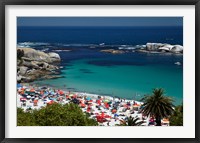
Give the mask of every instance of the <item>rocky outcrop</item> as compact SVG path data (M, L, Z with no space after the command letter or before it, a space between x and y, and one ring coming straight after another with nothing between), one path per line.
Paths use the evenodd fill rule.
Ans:
M19 67L19 72L21 75L25 75L28 69L28 67L22 66Z
M171 50L171 52L176 53L182 53L183 51L183 46L179 45L174 45Z
M163 53L168 52L172 53L176 53L180 54L178 53L183 53L183 46L179 45L174 45L159 43L147 43L146 45L146 49L141 49L143 50L139 49L138 51L147 52L151 52L149 53L154 52L161 52Z
M101 50L99 51L109 53L116 54L123 54L125 52L121 50L107 49L105 50Z
M17 50L22 50L24 54L20 54L22 55L22 57L18 57L17 64L17 81L20 82L31 82L37 79L49 79L61 77L58 75L54 75L59 73L56 71L59 69L57 65L60 60L61 60L59 55L56 53L45 53L41 51L38 51L34 49L30 48L17 48Z
M56 53L45 53L41 51L30 48L18 48L16 49L23 50L24 52L24 57L27 58L28 58L33 61L41 61L49 63L60 62L61 58L60 60L60 56Z
M157 49L161 47L165 45L161 43L147 43L146 46L146 50L150 51L154 51L159 50Z

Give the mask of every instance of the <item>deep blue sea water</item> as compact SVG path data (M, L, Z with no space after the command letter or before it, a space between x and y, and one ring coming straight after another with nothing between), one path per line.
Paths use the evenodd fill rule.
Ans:
M18 27L18 37L17 41L20 42L28 42L26 41L35 42L43 42L54 43L77 44L95 44L104 43L112 45L113 44L121 44L140 45L145 44L148 42L155 42L175 44L183 44L183 31L182 27L174 26L176 27L165 27L161 26L163 27Z
M126 98L133 98L140 99L145 94L151 93L152 89L155 88L160 87L165 89L167 95L172 97L176 100L176 104L181 104L183 97L183 55L151 54L134 52L136 48L143 46L148 42L152 42L174 44L183 44L183 31L182 27L18 27L17 32L17 38L18 46L23 47L31 47L48 52L56 52L60 55L62 60L60 66L62 66L61 73L64 77L56 79L39 81L35 82L37 84L54 86L58 88L67 88L68 90L89 92ZM122 49L127 53L112 55L112 54L100 52L103 49L112 49ZM181 62L182 66L175 65L174 62Z

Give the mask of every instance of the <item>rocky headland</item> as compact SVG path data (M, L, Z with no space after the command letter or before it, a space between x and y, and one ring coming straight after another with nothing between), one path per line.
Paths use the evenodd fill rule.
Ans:
M113 54L122 54L131 52L135 52L152 53L160 53L164 54L162 53L171 54L183 54L183 46L179 45L173 45L165 43L146 43L146 45L138 45L135 47L131 45L124 46L118 47L117 46L113 48L113 47L105 46L103 47L107 49L100 49L100 52L103 52ZM116 49L117 48L119 49Z
M147 43L145 47L141 48L139 48L135 51L149 53L157 53L155 52L160 53L169 53L178 54L182 54L183 52L183 46L179 45L164 44L162 43Z
M17 48L17 82L31 82L37 79L49 79L62 77L58 75L59 71L58 73L59 68L58 65L59 64L61 60L60 56L56 53L50 52L52 53L47 53L31 48Z

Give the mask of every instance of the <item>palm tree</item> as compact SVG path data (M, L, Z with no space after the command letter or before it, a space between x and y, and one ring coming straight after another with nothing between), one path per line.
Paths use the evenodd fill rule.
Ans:
M173 114L170 118L170 125L173 126L183 126L183 102L182 104L175 107L175 110Z
M139 126L145 122L143 121L139 121L138 123L139 118L134 118L130 116L126 119L128 120L120 120L121 122L120 126Z
M146 115L149 116L149 115L155 117L156 119L156 126L161 126L161 119L165 117L167 118L168 117L173 114L174 110L173 107L175 106L171 103L173 102L172 98L165 96L164 95L164 90L161 88L155 88L157 89L153 89L153 92L151 96L146 96L141 100L144 102L143 107L141 111Z

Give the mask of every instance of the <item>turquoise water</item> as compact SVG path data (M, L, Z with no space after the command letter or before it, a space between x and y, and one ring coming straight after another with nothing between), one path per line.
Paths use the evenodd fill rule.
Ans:
M174 98L176 104L181 104L183 97L183 69L178 66L171 65L167 65L161 64L137 66L133 65L126 65L104 66L99 66L91 64L87 64L89 60L83 59L85 60L75 60L70 62L70 66L65 67L61 70L62 74L66 78L60 78L56 79L39 81L34 83L45 85L56 86L57 88L66 89L73 91L80 91L84 92L95 93L104 95L117 96L119 97L138 100L146 94L150 94L153 88L164 88L166 95Z
M124 27L123 26L117 27L94 27L96 26L88 27L89 26L83 27L52 27L26 26L24 27L18 26L17 31L17 39L19 47L33 47L38 50L44 50L47 52L57 52L60 56L62 60L60 64L64 67L61 71L61 75L65 77L51 80L36 81L35 83L42 85L40 86L48 85L63 89L101 94L103 95L118 96L124 98L136 99L138 100L145 94L150 94L153 88L157 88L160 87L165 89L167 95L173 97L178 105L181 103L183 98L183 55L148 54L133 51L139 47L143 47L147 42L158 43L178 44L183 45L183 26L162 26ZM115 55L101 52L102 49L109 49L122 50L126 53ZM176 62L180 62L182 66L175 65ZM67 53L65 50L71 51Z

